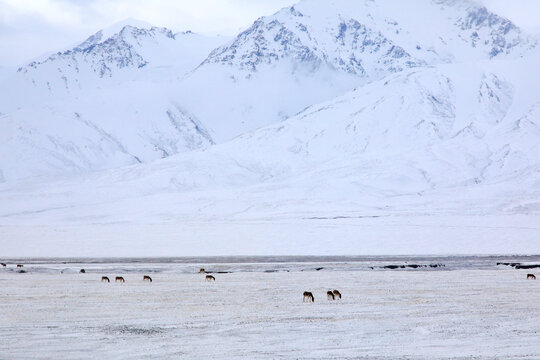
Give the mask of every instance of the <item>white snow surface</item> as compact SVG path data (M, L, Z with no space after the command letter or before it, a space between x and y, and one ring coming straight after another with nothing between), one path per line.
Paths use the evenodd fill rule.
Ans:
M261 272L241 272L229 274L215 274L216 282L205 282L202 274L146 273L153 264L140 264L138 271L126 272L120 267L108 272L91 272L84 274L35 273L19 274L0 269L2 320L0 324L0 357L12 359L94 359L98 358L117 359L149 358L234 359L403 359L539 359L540 353L538 341L540 304L534 295L538 291L539 281L525 281L527 270L385 271L319 271L265 273ZM339 289L343 296L341 300L326 300L326 290ZM302 292L308 290L315 295L315 303L302 303ZM141 281L143 274L151 274L152 284ZM114 283L114 275L126 278L125 284ZM112 283L100 283L101 275L108 275Z

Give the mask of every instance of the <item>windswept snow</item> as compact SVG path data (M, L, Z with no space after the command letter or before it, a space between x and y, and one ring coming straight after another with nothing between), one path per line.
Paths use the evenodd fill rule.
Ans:
M206 283L201 274L156 273L151 284L142 281L143 271L125 273L120 266L114 273L60 274L23 274L0 272L1 287L10 291L0 293L4 313L0 328L0 356L12 359L52 358L59 359L87 358L132 359L135 353L138 358L253 359L285 358L306 359L339 359L350 358L373 359L537 359L540 355L538 341L540 304L535 296L539 282L525 280L526 270L383 271L324 271L216 274L216 282ZM123 275L127 283L100 283L101 275ZM327 301L326 290L339 289L343 300ZM315 303L302 303L302 292L313 291ZM152 264L140 264L140 268L151 268Z

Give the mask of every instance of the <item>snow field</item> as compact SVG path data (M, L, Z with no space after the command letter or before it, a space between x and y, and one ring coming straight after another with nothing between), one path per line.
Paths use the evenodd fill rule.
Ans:
M205 283L203 274L150 274L155 281L151 284L142 281L143 273L107 274L112 280L116 274L124 276L127 283L100 283L101 274L16 274L0 270L0 301L4 318L0 325L0 358L19 359L76 359L99 358L115 359L152 358L229 359L238 358L261 359L341 359L345 358L364 359L539 359L540 304L536 297L540 282L525 280L526 270L386 271L341 271L215 274L217 282ZM341 301L327 301L325 291L336 288L344 295ZM302 291L313 291L315 303L302 303Z

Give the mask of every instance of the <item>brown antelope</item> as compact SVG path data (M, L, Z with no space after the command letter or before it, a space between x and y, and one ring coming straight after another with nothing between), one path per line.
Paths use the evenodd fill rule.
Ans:
M1 263L2 267L6 267L8 265L5 263Z
M211 275L206 275L205 280L208 281L215 281L215 277Z
M330 300L335 300L335 297L333 292L331 291L327 291L327 299Z
M125 283L125 279L124 278L120 276L116 276L115 281L115 282L120 281L121 283Z
M307 302L314 302L314 297L312 293L310 292L305 291L303 294L303 302L306 302L307 299Z
M24 266L21 264L17 264L16 266L17 268L21 268Z
M102 282L106 281L106 282L110 283L110 279L106 276L102 276L101 280Z
M341 296L342 298L341 293L337 290L333 290L333 295L339 299L340 300L341 300Z
M533 274L527 274L527 279L531 279L535 280L536 278L537 277Z
M143 281L147 281L152 282L152 278L150 276L144 275L143 277Z
M199 272L200 273L206 273L206 272L204 268L201 268Z

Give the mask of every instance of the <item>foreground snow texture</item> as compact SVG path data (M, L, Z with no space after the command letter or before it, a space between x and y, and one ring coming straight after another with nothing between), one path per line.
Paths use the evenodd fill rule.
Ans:
M126 271L125 264L85 265L87 274L77 274L74 265L56 265L57 270L45 274L32 270L39 266L26 265L27 275L0 269L2 316L0 324L0 358L13 359L49 358L60 359L131 359L136 358L245 359L540 359L540 303L537 299L540 281L525 281L526 270L490 269L464 269L448 271L354 271L354 264L269 264L243 267L245 271L216 275L215 283L204 282L204 275L196 273L200 264L184 265L180 271L172 265L142 263ZM101 275L124 275L126 283L100 283ZM331 302L326 299L326 291L335 288L342 292L343 300ZM307 290L314 292L315 303L302 303L302 293ZM242 266L221 264L204 266L208 269L231 270ZM152 284L142 282L142 274L157 268ZM291 272L264 273L261 269L291 269ZM318 266L335 266L336 270L313 271ZM75 270L69 274L65 267Z

